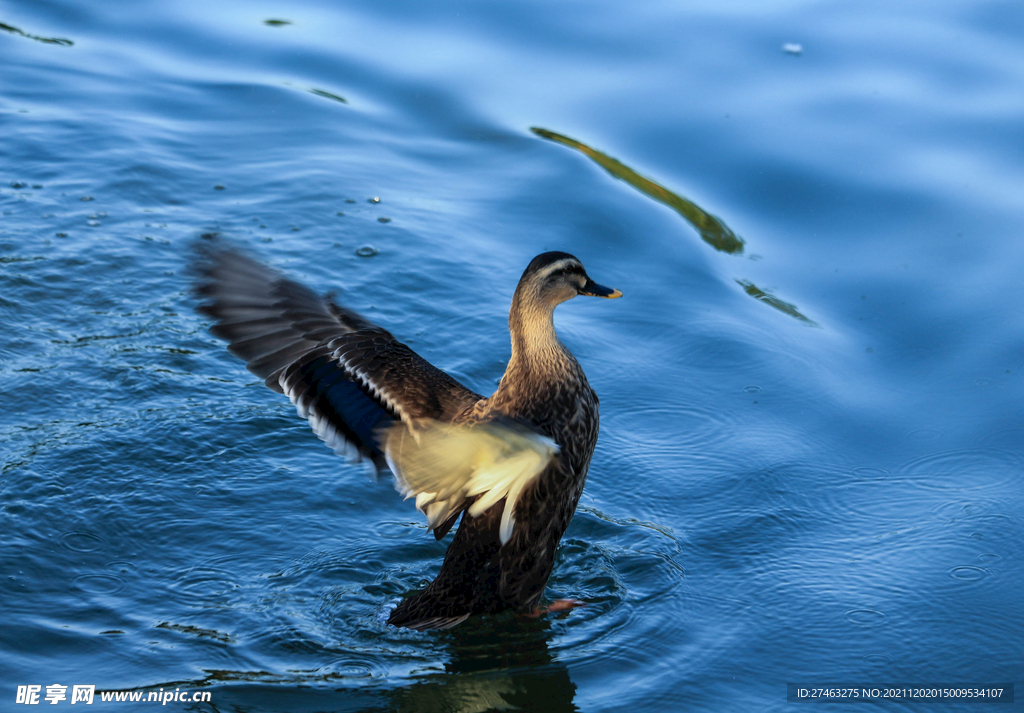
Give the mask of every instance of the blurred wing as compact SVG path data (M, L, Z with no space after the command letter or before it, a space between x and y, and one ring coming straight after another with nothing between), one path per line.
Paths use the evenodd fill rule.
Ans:
M447 521L467 507L470 516L475 518L505 498L499 533L502 545L510 539L515 523L515 508L522 492L557 456L559 448L552 440L515 422L492 421L470 425L454 425L430 419L420 419L406 424L395 423L386 432L385 458L396 476L399 489L407 498L415 496L417 506L427 517L430 530Z
M339 454L354 462L368 456L380 463L384 453L377 436L381 427L393 421L424 417L449 420L481 398L423 359L387 332L354 312L238 252L220 248L208 248L197 266L199 280L195 292L206 301L197 310L215 320L210 332L228 342L228 351L246 362L247 369L264 380L269 388L287 395L303 418L308 420L315 433Z
M357 330L376 330L390 337L387 333L354 312L340 307L329 299L236 251L211 248L202 252L197 268L200 277L195 291L205 302L196 310L216 320L210 330L214 335L229 342L228 350L244 361L251 372L264 379L267 387L282 393L279 379L282 371L326 339Z

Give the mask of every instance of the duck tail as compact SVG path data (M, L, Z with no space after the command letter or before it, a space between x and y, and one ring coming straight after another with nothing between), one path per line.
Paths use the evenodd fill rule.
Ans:
M464 514L455 536L448 547L440 572L426 588L407 597L390 613L388 624L416 630L450 629L475 614L496 613L510 606L499 592L500 570L499 553L501 546L498 533L503 507L499 502L478 518Z
M429 588L404 600L393 610L388 619L388 623L393 626L412 629L417 631L450 629L466 620L471 614L470 612L460 613L451 611L452 607L450 602L446 602L439 598L429 596L431 593Z

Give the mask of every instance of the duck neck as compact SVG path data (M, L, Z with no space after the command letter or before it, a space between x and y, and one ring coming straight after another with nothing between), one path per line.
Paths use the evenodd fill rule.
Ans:
M535 379L550 375L557 378L563 374L565 361L571 358L566 349L558 339L553 322L554 306L537 300L526 299L521 291L517 290L509 313L509 326L512 344L512 355L505 375L516 373L520 379L526 374Z

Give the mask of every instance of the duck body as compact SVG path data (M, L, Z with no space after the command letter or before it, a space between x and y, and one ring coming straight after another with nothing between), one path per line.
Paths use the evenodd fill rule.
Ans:
M462 518L437 577L423 590L404 599L390 614L389 624L421 630L450 628L471 616L510 609L528 614L538 606L554 564L555 553L581 496L599 430L598 399L577 360L558 339L553 324L554 307L577 294L616 298L622 294L592 282L575 256L559 252L540 254L528 266L515 290L509 320L513 354L496 392L485 399L440 371L380 327L235 251L212 249L200 266L198 293L208 301L198 309L217 320L210 331L229 341L229 349L271 388L287 395L321 439L350 460L371 459L380 467L390 466L407 496L414 495L439 540ZM459 456L459 448L441 440L444 464L423 466L431 472L423 485L405 472L430 430L458 429L458 444L477 431L497 439L498 464L510 462L504 456L524 450L532 467L500 470L502 477L479 465L479 456ZM470 473L460 480L446 471Z
M599 426L598 399L580 366L567 350L542 372L530 371L527 380L511 364L497 392L488 399L482 399L458 420L481 421L500 415L526 422L560 446L559 457L545 468L517 502L515 531L506 543L500 543L498 521L502 510L496 506L477 519L464 515L437 577L425 590L403 601L390 616L389 623L419 629L425 622L443 629L470 614L496 613L509 608L526 614L538 606L554 564L555 551L578 505L597 439ZM541 372L548 378L537 378Z

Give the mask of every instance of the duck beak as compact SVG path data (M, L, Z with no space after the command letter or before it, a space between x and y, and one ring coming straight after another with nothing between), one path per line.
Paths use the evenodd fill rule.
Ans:
M579 294L586 296L592 296L613 299L618 298L622 296L622 292L618 290L600 285L596 283L588 277L587 281L584 286L580 289Z

